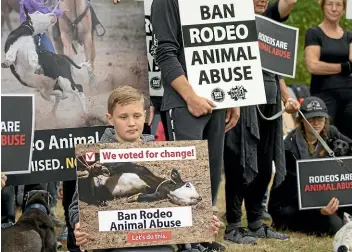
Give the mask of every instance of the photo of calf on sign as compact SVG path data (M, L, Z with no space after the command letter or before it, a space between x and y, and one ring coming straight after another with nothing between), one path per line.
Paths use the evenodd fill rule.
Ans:
M83 249L99 249L123 247L132 247L169 244L177 244L207 242L213 241L211 226L212 214L208 146L206 141L179 141L177 142L156 142L120 144L102 144L76 145L76 152L79 200L79 208L80 230L88 233L89 241ZM206 232L205 227L209 227L209 232Z

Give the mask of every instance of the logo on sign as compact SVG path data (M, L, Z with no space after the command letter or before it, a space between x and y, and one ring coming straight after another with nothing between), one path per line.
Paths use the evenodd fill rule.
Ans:
M95 160L95 152L87 152L86 155L86 161L89 162L94 162Z
M218 88L216 88L212 90L211 95L212 99L216 102L223 102L225 98L225 93L222 89Z
M151 77L150 84L151 88L155 90L160 90L162 87L161 82L159 77L153 77L152 79Z
M241 100L245 100L246 98L246 93L248 92L241 84L240 86L236 86L230 89L230 92L229 90L228 95L230 95L231 99L235 100L236 101Z

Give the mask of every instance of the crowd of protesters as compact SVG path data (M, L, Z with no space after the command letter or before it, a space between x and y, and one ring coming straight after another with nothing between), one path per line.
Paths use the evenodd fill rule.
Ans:
M323 209L303 211L299 211L296 166L296 160L326 157L328 153L312 132L310 125L326 141L332 138L342 139L352 145L352 128L350 124L352 117L352 32L341 27L340 22L346 10L346 0L321 0L319 4L324 15L322 22L308 29L305 36L305 60L307 69L311 74L310 95L299 102L280 76L266 71L262 71L267 102L265 105L213 110L216 106L213 102L196 94L187 79L185 57L178 4L178 0L154 0L151 9L151 23L153 27L153 56L161 71L161 81L164 88L164 97L151 97L151 118L146 120L144 110L145 106L141 95L138 91L128 87L118 88L111 93L108 103L115 109L109 112L109 122L115 129L107 129L103 137L105 142L117 142L152 141L161 120L166 141L193 140L207 140L209 148L209 160L211 179L212 202L215 209L224 164L226 208L219 211L225 211L226 221L224 239L235 244L255 244L259 238L285 240L290 239L285 229L319 235L334 235L343 225L342 217L344 212L352 213L352 208L339 208L339 199L333 198ZM69 251L81 251L79 246L87 242L88 234L81 232L79 224L76 181L66 181L61 184L65 219L65 225L51 215L57 225L66 227L67 247ZM267 0L253 0L255 13L280 22L285 22L296 5L296 0L278 0L271 3ZM2 176L2 228L15 223L15 195L21 191L11 186L6 186L6 176ZM140 113L144 116L130 122L138 129L133 137L117 131L116 128L132 127L120 122L115 114L120 110L127 114ZM178 251L196 251L226 250L221 244L215 243L181 244L177 245ZM295 119L295 127L284 137L282 117L272 120L266 120L283 109ZM36 185L25 185L23 192L24 202L28 191L35 189L44 189L49 191L56 200L60 186L59 182ZM150 247L103 250L106 251L175 251L171 246ZM44 50L56 52L46 34L39 34L35 39ZM40 11L44 13L51 11L38 6L29 6L28 1L22 1L29 11ZM242 226L242 210L243 202L246 209L248 228ZM214 215L213 224L214 234L218 232L219 220ZM265 214L272 218L272 227L267 226L264 222ZM133 98L131 103L125 106L125 98L121 94ZM300 109L308 123L297 113ZM268 189L270 181L274 176L273 185ZM55 210L57 199L51 207ZM57 17L63 13L56 11ZM273 164L275 164L275 174L273 174ZM150 133L148 137L141 133Z

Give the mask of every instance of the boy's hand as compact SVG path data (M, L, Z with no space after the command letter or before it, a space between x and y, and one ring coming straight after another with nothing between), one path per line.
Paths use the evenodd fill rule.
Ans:
M80 223L78 222L75 226L74 233L76 241L76 245L79 246L86 244L88 242L87 237L88 239L88 234L86 232L82 232L78 229L80 229Z
M338 209L339 204L339 200L338 199L334 197L334 198L331 199L331 200L326 207L323 208L322 207L320 211L322 215L331 215L335 214Z
M193 96L186 100L187 106L189 111L193 116L198 117L206 115L209 113L211 113L213 108L217 106L211 101L203 97L201 97L197 95L193 95Z
M211 224L214 236L215 234L216 236L218 232L220 227L220 222L217 217L218 216L213 215L212 224Z

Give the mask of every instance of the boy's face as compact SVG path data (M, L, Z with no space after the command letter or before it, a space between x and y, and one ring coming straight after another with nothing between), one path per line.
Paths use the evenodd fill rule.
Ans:
M117 104L114 109L112 115L108 113L106 115L110 125L114 126L116 134L116 139L120 142L135 142L140 140L140 137L143 131L145 121L146 113L143 106L142 102L136 102L124 106Z

